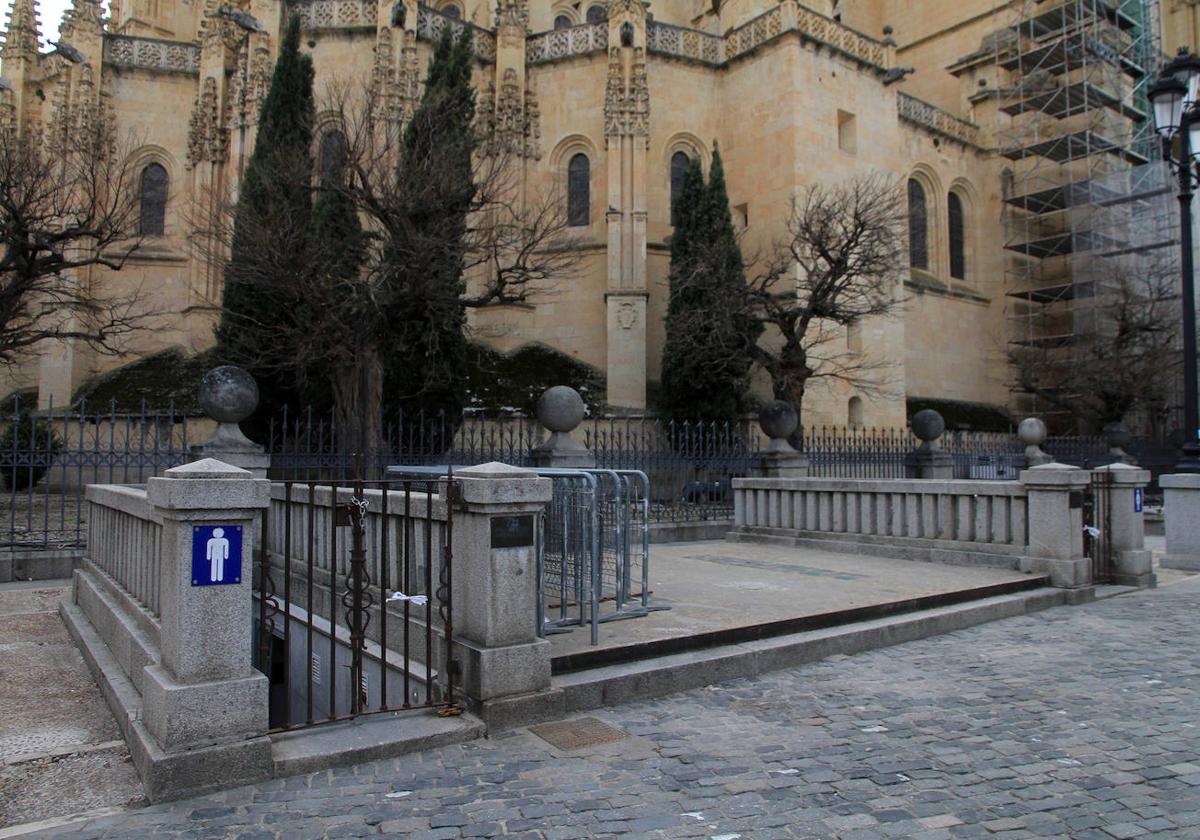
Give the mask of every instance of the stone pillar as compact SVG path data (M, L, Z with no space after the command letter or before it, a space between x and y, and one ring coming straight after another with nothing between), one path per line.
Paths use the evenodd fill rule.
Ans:
M1064 588L1081 589L1091 584L1091 564L1083 552L1082 492L1089 482L1089 473L1079 468L1059 463L1050 463L1022 471L1019 479L1027 490L1029 543L1028 548L1029 570L1049 575L1052 585Z
M592 453L569 435L583 421L586 411L584 401L577 391L567 386L553 386L544 392L537 405L537 417L540 424L551 432L549 438L530 451L532 464L537 467L578 469L595 467L595 459Z
M808 476L809 464L807 456L795 449L788 440L794 433L798 425L798 416L794 408L784 401L774 400L763 406L759 413L759 426L770 439L766 449L759 452L754 459L754 474L759 477L774 478L799 478Z
M1166 552L1161 561L1161 567L1200 572L1200 474L1171 474L1159 476L1159 484L1164 494L1164 506L1163 510L1166 538Z
M194 460L209 458L249 471L254 478L265 479L271 458L261 446L248 439L242 432L238 424L252 414L258 405L259 393L256 382L246 371L235 366L226 365L209 370L202 379L199 390L199 402L205 413L218 422L217 429L208 440L190 449Z
M208 458L171 469L148 482L148 498L162 523L160 598L160 662L144 668L142 723L167 758L179 757L173 769L156 770L156 781L145 780L152 798L217 786L226 787L272 775L270 743L264 735L269 727L267 678L252 667L253 601L253 535L255 522L269 502L269 483L242 469ZM225 539L229 550L221 583L213 584L205 550L210 539Z
M1031 417L1023 419L1018 427L1018 437L1025 446L1026 467L1033 467L1051 463L1054 461L1053 457L1041 449L1041 445L1047 438L1047 428L1045 424L1040 418Z
M941 450L938 440L945 431L945 423L940 413L931 409L924 409L913 416L911 423L912 431L923 443L906 457L906 471L909 478L950 480L954 478L954 461L952 456Z
M469 708L494 728L518 725L554 713L550 706L550 644L537 636L537 562L534 548L539 516L552 496L552 482L526 470L499 463L488 463L455 473L461 487L460 506L455 509L453 528L453 588L454 659L461 669L461 685Z
M1129 586L1152 587L1157 584L1152 565L1152 553L1144 546L1144 522L1142 510L1144 489L1151 479L1149 471L1121 463L1115 463L1095 470L1095 472L1111 475L1109 522L1109 539L1116 563L1116 583Z

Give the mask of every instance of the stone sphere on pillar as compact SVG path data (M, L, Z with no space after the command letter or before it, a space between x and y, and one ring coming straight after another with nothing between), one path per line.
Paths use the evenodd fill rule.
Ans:
M556 433L567 433L573 430L583 421L586 411L585 404L580 394L574 389L568 386L559 385L547 389L539 399L536 411L538 420L548 431Z
M764 405L759 412L759 425L763 432L771 439L783 439L788 438L796 431L798 424L798 416L793 406L786 402L779 400L772 400Z
M253 377L242 368L230 365L223 365L208 371L202 379L199 388L199 399L200 405L205 414L220 423L238 423L251 415L258 406L259 390Z
M912 432L917 438L926 443L934 441L941 437L945 430L945 421L940 413L932 409L923 409L914 415L911 422Z
M1105 425L1102 429L1102 434L1107 444L1111 448L1118 448L1122 449L1130 443L1132 439L1131 433L1119 422L1113 422Z
M1039 446L1046 441L1048 432L1045 424L1040 418L1030 417L1022 420L1018 426L1017 435L1021 442L1028 446Z

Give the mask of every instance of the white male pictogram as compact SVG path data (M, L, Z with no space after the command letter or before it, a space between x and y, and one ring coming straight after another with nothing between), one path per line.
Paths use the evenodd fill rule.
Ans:
M230 548L229 542L224 536L224 530L218 527L213 530L213 535L208 541L206 547L206 557L210 563L210 580L216 584L224 578L224 564L229 555Z

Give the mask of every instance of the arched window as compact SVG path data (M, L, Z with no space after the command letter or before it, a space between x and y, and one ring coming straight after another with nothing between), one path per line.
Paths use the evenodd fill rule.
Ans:
M607 15L605 7L601 5L592 5L587 9L586 16L587 23L591 24L602 23L607 19Z
M449 4L440 9L443 15L454 20L461 20L462 16L462 13L458 6L453 4Z
M578 153L571 157L568 166L568 204L567 213L569 226L587 226L590 222L590 162L586 154Z
M569 28L573 25L571 18L566 15L557 15L554 20L554 29L559 30Z
M675 202L681 192L685 175L691 163L690 157L683 151L676 151L672 156L670 161L671 225L676 227L679 223L679 213Z
M165 168L157 163L150 163L142 170L140 178L140 205L139 234L150 236L160 236L164 234L165 224L165 214L168 191L168 176Z
M863 424L863 400L859 397L855 396L850 398L848 404L848 425L852 427L861 427Z
M620 43L622 47L632 47L634 40L634 29L631 23L626 22L621 25L619 32L620 38Z
M947 199L950 276L957 279L966 279L965 230L964 210L962 200L959 195L954 192L949 192Z
M340 130L332 129L324 133L321 138L318 160L318 173L320 185L324 188L329 188L333 183L342 181L342 175L346 162L347 142L345 136Z
M929 270L928 239L928 217L925 190L916 179L909 179L907 186L910 264L911 268Z

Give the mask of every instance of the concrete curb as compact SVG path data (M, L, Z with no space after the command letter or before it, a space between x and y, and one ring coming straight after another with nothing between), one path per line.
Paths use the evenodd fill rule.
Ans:
M383 759L474 740L487 734L484 722L468 714L451 717L439 717L427 709L393 713L374 713L349 721L270 735L272 746L273 774L276 778Z
M732 679L750 677L775 670L802 665L834 655L858 653L954 631L1000 619L1022 615L1067 603L1065 590L1045 586L1035 590L865 622L657 658L614 665L554 676L552 689L562 692L564 714L653 698Z

